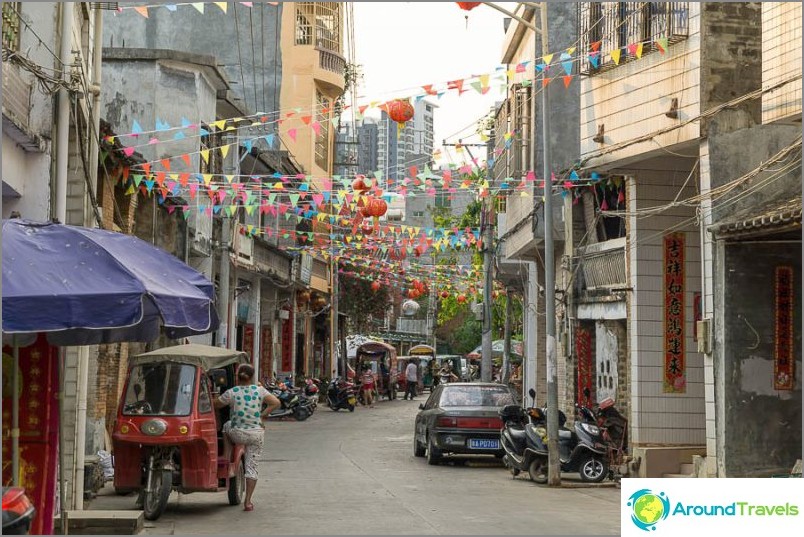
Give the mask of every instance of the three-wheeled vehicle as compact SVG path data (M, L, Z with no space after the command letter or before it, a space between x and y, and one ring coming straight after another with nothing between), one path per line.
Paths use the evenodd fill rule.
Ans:
M437 371L435 362L436 352L434 348L428 345L421 344L413 347L409 350L409 354L413 357L418 360L420 377L418 393L422 393L425 388L432 392L437 374Z
M376 385L376 390L378 395L385 395L389 400L396 399L397 391L397 370L398 366L396 349L392 346L382 342L371 341L363 344L356 350L355 367L358 379L362 372L364 365L369 365L375 374L377 380Z
M238 365L249 363L248 357L244 352L196 344L188 344L165 348L135 356L131 361L112 436L115 460L114 486L118 493L137 491L147 520L156 520L165 511L171 491L175 489L182 493L228 491L229 504L237 505L242 502L245 490L244 446L231 444L227 451L222 430L223 424L228 420L229 407L216 411L213 406L211 392L222 392L236 384L236 374Z

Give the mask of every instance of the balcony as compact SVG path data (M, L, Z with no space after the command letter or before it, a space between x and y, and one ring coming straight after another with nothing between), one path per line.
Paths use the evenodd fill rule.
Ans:
M427 336L428 334L427 319L410 319L398 318L396 328L397 332Z
M580 265L577 286L582 295L589 297L609 294L616 290L621 290L627 287L626 256L625 258L626 238L618 238L577 249L575 262Z
M30 118L32 91L32 85L24 80L18 67L10 62L3 62L2 69L2 82L3 102L2 106L3 122L3 133L7 135L12 139L26 152L43 152L46 146L43 140L37 135L31 131Z
M318 51L319 57L319 67L324 70L334 73L342 77L345 75L345 67L346 61L344 57L332 51L322 48L316 47L316 51Z

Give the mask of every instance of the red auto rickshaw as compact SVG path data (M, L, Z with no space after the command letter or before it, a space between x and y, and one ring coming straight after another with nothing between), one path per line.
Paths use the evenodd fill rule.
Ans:
M368 365L376 375L377 379L376 389L378 394L386 396L389 400L396 399L398 386L397 381L397 358L396 349L392 346L382 342L370 341L361 345L356 352L355 367L358 377L362 371L364 366Z
M242 502L245 490L244 446L232 444L228 458L224 453L225 449L222 427L228 417L229 408L216 411L212 403L211 392L221 392L236 385L236 370L239 365L249 363L248 356L243 352L203 345L189 344L161 349L136 356L131 361L112 436L115 461L114 486L118 493L138 491L146 520L156 520L165 510L171 491L175 489L182 493L228 491L229 504L237 505Z

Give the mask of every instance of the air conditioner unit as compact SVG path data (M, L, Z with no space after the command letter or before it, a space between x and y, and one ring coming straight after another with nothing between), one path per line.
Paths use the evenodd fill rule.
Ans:
M290 311L289 311L285 309L278 309L280 310L276 310L276 315L277 319L284 320L288 320L290 317Z
M210 255L211 246L211 242L209 238L202 233L196 232L191 243L191 246L195 253L206 255Z

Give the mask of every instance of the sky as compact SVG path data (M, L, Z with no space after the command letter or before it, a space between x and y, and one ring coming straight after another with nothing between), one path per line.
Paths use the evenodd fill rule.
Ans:
M420 93L422 84L440 83L477 74L492 73L500 65L504 35L503 21L505 15L483 4L468 12L462 10L453 2L354 2L356 63L362 66L363 80L357 92L368 100L386 100L392 97ZM434 120L436 147L445 139L450 143L457 143L459 138L464 137L464 143L481 142L475 131L477 121L489 112L495 102L505 98L495 86L484 96L471 89L460 96L453 89L441 98L427 97L438 106ZM462 163L462 158L468 158L467 154L458 155L453 148L449 148L453 163ZM517 4L512 2L498 2L499 6L512 11Z

